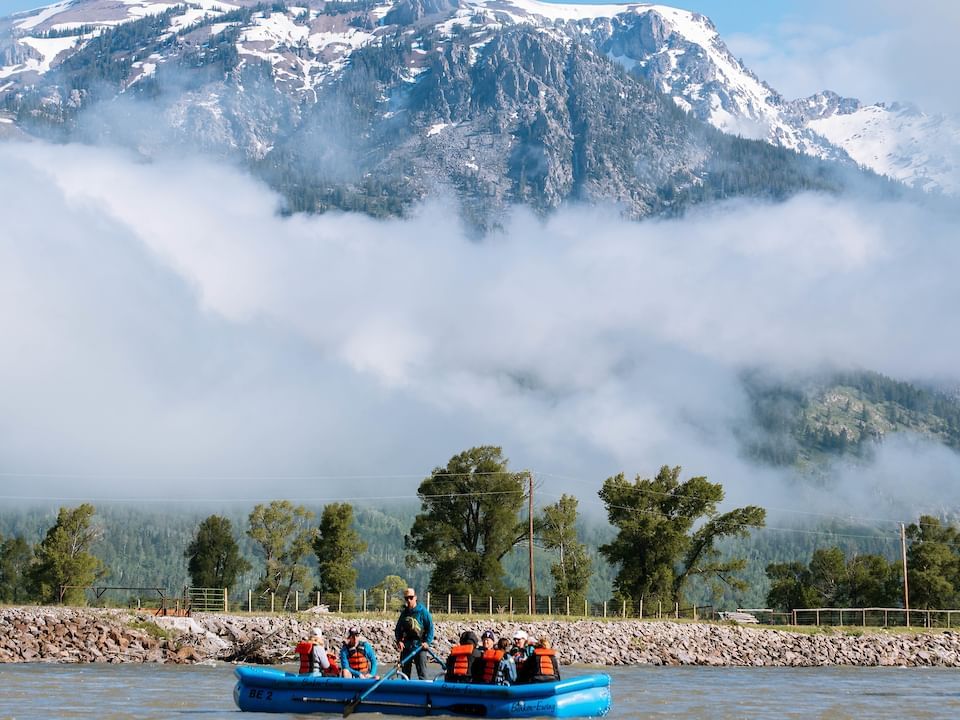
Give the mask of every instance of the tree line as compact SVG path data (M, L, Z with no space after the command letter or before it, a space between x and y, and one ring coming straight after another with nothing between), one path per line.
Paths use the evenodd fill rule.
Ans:
M663 466L654 478L627 479L622 473L607 479L598 493L615 534L599 547L599 555L615 569L613 600L628 602L634 609L655 603L687 602L706 585L725 597L744 589L745 539L765 522L765 509L753 505L719 512L724 495L721 485L701 476L682 480L680 467ZM529 541L530 520L524 509L529 502L530 472L513 472L500 447L482 446L466 450L434 469L418 488L420 507L403 539L406 569L429 567L428 590L437 595L523 596L528 588L511 587L503 563L513 549ZM183 553L193 586L237 588L238 579L255 568L258 594L273 594L279 607L289 607L296 591L318 591L326 595L341 593L348 604L356 591L358 560L368 545L356 528L354 509L349 503L330 503L319 514L284 499L256 505L248 516L244 536L254 552L242 553L233 521L222 515L211 515L199 522ZM42 540L33 547L21 536L0 539L0 601L82 604L84 589L102 581L109 569L92 551L103 532L91 504L62 509ZM769 606L784 609L815 606L896 606L903 580L898 565L879 555L846 555L839 547L815 550L809 563L791 562L768 564ZM956 607L960 596L960 561L955 530L926 515L908 528L911 607ZM594 564L578 531L578 499L566 493L534 515L533 530L538 551L550 554L553 594L579 604L587 597ZM406 586L403 568L384 565L384 578L373 588L391 595Z

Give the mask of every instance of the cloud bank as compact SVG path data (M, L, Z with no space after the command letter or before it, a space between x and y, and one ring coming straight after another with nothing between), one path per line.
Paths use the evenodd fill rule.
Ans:
M784 473L755 467L742 457L731 430L749 419L738 376L745 367L786 374L832 367L864 367L899 377L956 381L960 334L953 316L960 297L953 270L960 262L952 220L910 205L858 203L809 194L779 205L730 203L695 212L684 220L625 222L611 208L569 208L543 222L519 210L499 235L473 242L447 205L427 203L407 219L381 220L350 214L280 217L278 196L237 168L201 159L143 163L122 151L34 143L0 145L0 189L7 208L0 245L0 479L7 497L305 498L409 497L428 470L467 446L501 444L515 467L541 471L545 501L564 490L591 497L604 478L619 471L651 475L665 462L724 483L731 502L782 503ZM954 454L914 446L889 453L934 453L945 481L958 468ZM876 479L866 468L837 475L853 490Z

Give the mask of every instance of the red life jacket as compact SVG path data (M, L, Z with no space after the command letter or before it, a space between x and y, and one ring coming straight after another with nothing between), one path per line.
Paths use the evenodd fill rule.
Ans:
M337 657L329 652L326 653L329 664L329 668L323 670L322 673L324 676L335 677L339 677L341 672L339 666Z
M559 674L557 666L556 654L555 650L537 647L534 651L533 655L530 659L530 662L534 663L532 676L535 682L547 682L559 680Z
M447 668L445 678L446 682L470 682L473 662L475 657L475 647L471 644L463 644L452 647L450 654L447 661Z
M300 657L300 661L299 674L310 674L314 669L311 667L313 643L308 641L302 641L296 646L295 651Z
M503 650L493 649L483 651L479 659L481 666L476 674L478 681L487 684L492 684L497 682L497 672L504 654Z
M364 652L363 645L359 643L354 647L350 647L346 648L347 655L350 667L354 670L362 674L369 674L371 665L369 660Z

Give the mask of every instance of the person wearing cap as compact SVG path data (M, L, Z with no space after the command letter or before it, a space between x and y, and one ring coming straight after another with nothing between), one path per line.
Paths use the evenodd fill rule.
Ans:
M509 657L504 651L496 647L496 637L494 632L486 629L481 636L481 642L480 657L473 663L472 674L473 682L480 684L510 684L516 680L516 669L513 663L506 664L504 659ZM512 675L509 673L512 668Z
M418 602L415 590L409 587L403 593L404 605L397 622L395 629L395 638L401 658L407 658L415 649L420 648L413 658L406 661L401 668L402 672L409 678L411 674L412 667L415 661L418 679L427 679L427 664L426 653L422 651L428 649L434 638L434 627L432 617L428 609Z
M378 662L372 645L361 637L360 627L354 626L349 628L348 635L341 648L340 655L340 663L343 678L369 678L376 677Z
M320 627L313 627L309 638L296 646L295 651L300 657L300 664L299 673L313 675L328 674L333 667L325 648L325 642Z
M453 647L446 661L444 678L445 682L458 683L470 683L473 678L473 666L480 654L477 649L478 639L475 633L471 631L466 631L459 637L459 644Z
M520 674L524 663L533 653L534 647L528 643L528 635L523 629L517 629L513 635L514 647L510 650L510 655L515 664L516 673Z

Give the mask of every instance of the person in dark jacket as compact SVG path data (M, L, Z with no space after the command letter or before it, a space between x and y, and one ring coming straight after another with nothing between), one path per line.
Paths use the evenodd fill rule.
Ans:
M445 682L458 683L468 683L472 681L473 675L473 666L480 654L477 648L478 640L476 634L471 631L467 631L461 634L458 645L453 647L446 661L444 678Z
M403 595L405 605L400 614L395 629L395 639L402 658L407 658L417 647L421 648L412 659L403 664L401 670L407 677L411 677L412 667L415 661L418 679L426 679L427 649L434 639L434 627L432 617L428 609L418 602L415 590L407 588Z
M541 636L538 644L519 670L519 683L538 683L555 682L560 680L559 663L556 653L548 636Z

